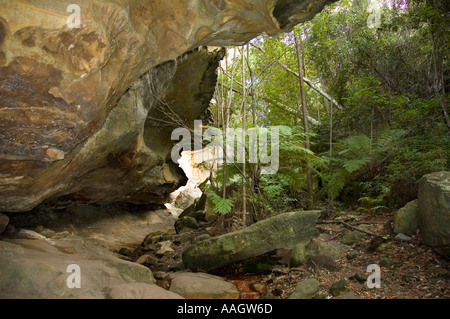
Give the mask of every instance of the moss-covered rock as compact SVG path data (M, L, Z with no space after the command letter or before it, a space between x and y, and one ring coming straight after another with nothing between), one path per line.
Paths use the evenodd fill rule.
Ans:
M319 288L319 281L314 278L310 278L312 279L307 279L302 281L297 284L295 290L289 297L289 299L310 299L318 292Z
M321 211L303 211L301 212L293 212L281 214L258 222L244 229L206 240L195 244L185 251L182 256L185 267L192 270L201 269L206 271L258 256L271 251L282 248L287 249L291 249L299 242L311 239L318 236L318 231L314 228Z
M412 235L416 233L418 228L418 201L417 199L408 203L403 207L398 210L394 216L393 229L395 234L402 233L408 235Z
M450 171L444 171L424 175L419 182L418 204L419 208L419 225L422 237L424 243L432 247L439 253L446 256L450 255Z

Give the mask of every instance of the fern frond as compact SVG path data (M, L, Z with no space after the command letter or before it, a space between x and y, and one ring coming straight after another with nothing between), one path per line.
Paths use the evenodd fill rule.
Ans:
M223 198L215 193L210 191L209 195L214 206L213 208L214 212L224 215L229 213L232 209L234 204L232 200L224 198Z

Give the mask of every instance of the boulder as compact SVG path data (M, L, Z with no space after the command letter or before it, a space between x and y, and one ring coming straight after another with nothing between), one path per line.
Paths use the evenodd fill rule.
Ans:
M177 233L179 234L195 230L199 228L197 221L194 217L188 216L184 216L176 221L175 224L175 228Z
M319 281L314 278L310 278L312 279L307 279L302 281L297 284L295 290L288 298L289 299L310 299L318 292L319 288Z
M340 259L345 251L351 250L349 246L339 243L331 241L327 242L317 241L311 241L305 248L305 257L308 258L314 256L321 255L326 256L334 260Z
M302 241L304 242L297 243L293 248L290 253L290 267L297 267L303 264L307 258L306 257L306 247L310 241Z
M394 217L393 225L393 229L394 233L399 234L397 233L402 233L406 235L412 235L416 233L418 229L418 201L417 199L408 203L397 211Z
M344 235L340 240L340 242L346 245L350 245L350 246L363 240L369 237L368 236L368 235L364 233L354 230L349 233Z
M170 291L182 296L187 299L238 299L240 295L236 286L220 277L204 273L199 273L181 272L171 275L172 279Z
M418 202L419 212L419 226L424 244L428 245L444 256L450 256L450 170L428 174L422 177L419 182Z
M243 229L199 242L184 251L182 257L185 267L192 270L202 269L207 271L264 254L281 248L286 249L292 249L297 243L317 237L319 233L314 227L320 215L320 211L302 211L285 213L263 220Z
M343 279L339 281L332 284L330 288L330 292L333 297L336 297L347 292L348 292L348 287L349 283L345 280Z
M119 259L106 249L98 246L98 242L81 240L77 238L70 241L50 240L11 239L7 242L0 240L0 298L26 298L49 299L105 299L104 288L108 286L139 282L146 284L151 284L155 283L152 273L148 268L135 263ZM76 274L68 267L75 264L79 266L80 288L72 288L67 285L70 276Z

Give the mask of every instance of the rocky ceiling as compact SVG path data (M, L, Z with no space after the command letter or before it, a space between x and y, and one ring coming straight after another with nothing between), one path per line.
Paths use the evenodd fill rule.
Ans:
M0 212L27 212L46 200L63 196L95 201L126 201L142 203L163 203L169 193L186 181L184 175L170 159L170 133L156 121L166 102L187 120L198 118L205 112L214 91L216 79L215 70L224 53L219 47L242 44L264 32L272 34L288 30L297 24L310 19L331 0L81 0L77 1L80 11L79 27L73 27L76 12L69 5L72 1L33 0L0 0L0 136Z

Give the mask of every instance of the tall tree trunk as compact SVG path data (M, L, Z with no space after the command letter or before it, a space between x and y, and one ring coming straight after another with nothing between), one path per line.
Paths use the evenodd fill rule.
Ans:
M250 61L250 44L247 47L247 65L251 82L250 90L250 94L252 98L252 123L254 128L258 127L257 126L257 105L255 85L255 75L252 67ZM254 193L259 193L259 164L254 162L253 168L251 174L252 174L251 179L252 183L251 188Z
M446 42L445 36L446 24L445 18L441 20L437 15L434 15L430 20L430 28L432 47L432 53L434 77L434 86L435 96L440 102L442 111L448 128L450 128L450 118L446 102L446 92L444 76L444 61ZM427 5L446 14L448 10L449 5L436 0L427 0Z
M247 200L246 191L246 131L246 92L245 57L245 45L242 48L242 88L243 92L242 109L242 137L243 145L242 145L244 157L243 163L242 178L242 198L243 202L242 211L242 219L244 227L247 225L247 219L246 198Z
M309 128L308 119L308 114L306 102L306 95L303 78L303 64L301 44L301 36L296 33L295 38L296 50L298 63L299 75L299 80L301 93L301 97L303 120L304 132L306 133L305 144L305 149L310 150ZM312 173L309 167L307 170L307 189L310 200L312 200Z
M233 93L234 76L235 70L235 63L233 63L232 71L231 76L231 80L229 94L229 101L227 105L226 106L224 129L224 136L226 142L227 136L227 129L229 125L230 113L232 101ZM226 198L226 193L227 171L227 154L226 147L224 147L223 152L224 152L223 175L223 187L222 198ZM235 60L236 56L236 48L234 48L233 55L233 61ZM226 58L226 68L228 68L228 55Z

